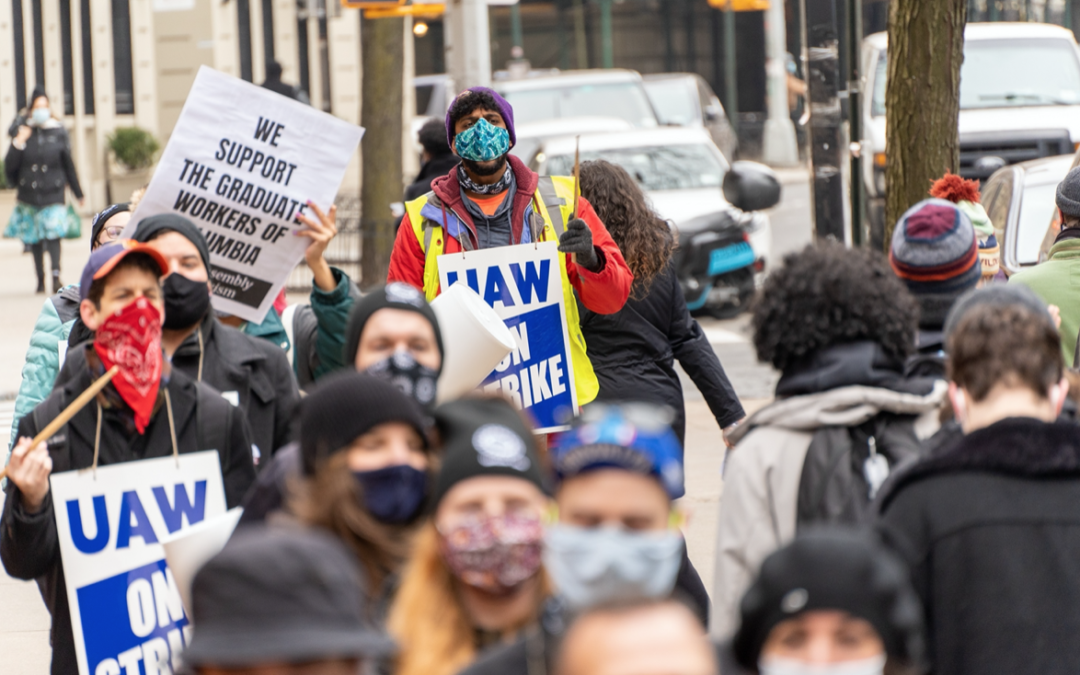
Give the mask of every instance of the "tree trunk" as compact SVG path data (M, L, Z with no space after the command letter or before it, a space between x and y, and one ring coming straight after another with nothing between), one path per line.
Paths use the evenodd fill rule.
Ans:
M361 287L366 288L385 283L397 220L391 212L390 204L402 201L404 191L402 157L404 26L404 18L366 19L362 20L361 38L363 70L361 124L367 129L362 142L362 171L363 175L361 213L362 250L361 255L362 274Z
M960 67L963 59L963 39L968 0L891 0L889 10L888 33L888 78L886 95L887 127L887 186L885 248L889 247L895 223L909 207L927 197L931 182L948 171L957 172L959 167L958 127Z

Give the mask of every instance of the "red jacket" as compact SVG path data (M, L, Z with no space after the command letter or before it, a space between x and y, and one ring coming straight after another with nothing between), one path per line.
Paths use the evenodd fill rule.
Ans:
M633 277L617 245L589 203L583 197L579 201L577 217L583 219L591 230L594 246L601 264L599 271L593 272L574 264L570 255L566 256L566 266L569 279L579 298L586 308L598 314L613 314L622 309L630 293ZM391 256L387 280L406 282L422 291L425 256L414 232L407 212L397 232ZM521 240L525 211L537 188L539 176L513 155L508 157L510 169L514 171L517 185L511 216L513 242ZM456 168L432 182L432 190L444 205L467 226L473 238L472 248L476 249L476 233L474 223L462 200ZM443 252L452 253L462 251L460 241L447 235Z

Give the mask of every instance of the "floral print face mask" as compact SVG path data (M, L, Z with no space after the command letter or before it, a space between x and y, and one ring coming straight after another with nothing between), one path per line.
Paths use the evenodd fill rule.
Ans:
M480 162L493 160L507 153L510 147L509 133L506 129L494 126L485 119L481 118L472 126L457 134L454 140L455 147L458 155L464 159Z
M453 528L441 533L441 546L443 557L453 574L464 583L487 592L500 594L515 588L535 575L540 568L543 530L540 518L531 514L509 513L497 517L475 516L457 524Z

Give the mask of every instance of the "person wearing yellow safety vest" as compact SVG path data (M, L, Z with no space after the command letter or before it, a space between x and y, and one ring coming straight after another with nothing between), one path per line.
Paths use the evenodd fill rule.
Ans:
M432 181L432 191L406 204L406 214L398 230L389 263L388 282L403 281L423 291L429 301L441 292L436 259L441 254L542 241L558 241L566 312L578 403L583 405L595 399L599 387L580 328L577 301L596 314L613 314L623 308L634 279L617 245L587 200L579 198L577 212L573 214L574 188L572 177L540 177L508 152L515 142L512 106L498 94L489 88L475 87L458 94L446 115L447 141L462 161L447 174Z

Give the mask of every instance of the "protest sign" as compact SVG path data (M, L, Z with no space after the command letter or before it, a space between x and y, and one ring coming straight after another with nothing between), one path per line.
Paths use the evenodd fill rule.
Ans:
M192 526L167 537L161 541L168 566L173 575L186 611L191 612L191 594L194 577L202 566L222 550L238 525L243 512L243 507L234 507L221 516L210 517Z
M502 391L533 417L539 433L561 430L571 416L578 412L565 310L557 242L541 242L442 255L437 259L442 289L448 289L456 283L465 283L494 309L512 333L517 346L495 368L480 386L486 391Z
M163 674L175 672L183 646L188 642L190 625L174 578L166 563L161 540L227 510L217 450L131 462L85 470L62 472L49 477L80 675Z
M301 260L310 239L293 235L303 227L296 218L302 214L313 216L307 204L309 200L325 210L333 203L349 162L361 139L363 129L316 109L202 65L147 190L122 237L131 237L140 219L162 213L177 213L190 219L205 235L211 254L214 308L260 324L293 268Z

